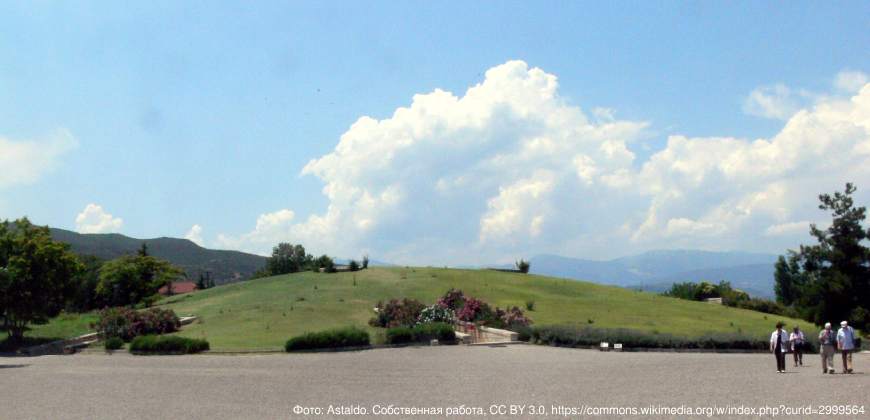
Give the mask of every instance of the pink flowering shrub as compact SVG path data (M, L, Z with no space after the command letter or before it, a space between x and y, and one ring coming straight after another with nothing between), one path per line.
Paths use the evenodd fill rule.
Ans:
M451 289L446 292L445 295L438 299L437 303L438 305L452 310L455 312L459 311L463 306L466 300L464 295L462 291L451 288Z
M131 341L135 336L154 334L164 334L177 331L180 327L180 320L172 310L166 309L153 308L143 311L138 311L128 308L117 307L102 309L99 314L99 320L94 326L103 337L118 337L126 341Z

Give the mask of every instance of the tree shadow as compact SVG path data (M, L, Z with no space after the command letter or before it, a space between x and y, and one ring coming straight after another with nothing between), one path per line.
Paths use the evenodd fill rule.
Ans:
M22 342L17 343L12 341L9 337L4 338L0 343L0 357L21 356L19 352L22 349L58 341L64 339L57 337L27 337L25 336Z
M12 364L8 365L0 365L0 369L6 369L17 368L21 368L31 366L28 364Z

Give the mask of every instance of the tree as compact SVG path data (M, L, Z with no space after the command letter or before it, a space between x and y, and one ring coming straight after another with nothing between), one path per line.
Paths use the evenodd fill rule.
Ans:
M150 256L143 256L138 254L123 256L107 262L100 268L99 279L96 290L98 295L106 301L109 305L116 306L133 305L155 294L163 286L171 286L171 282L182 276L182 270L172 265L167 261Z
M857 189L852 183L846 183L845 191L819 195L819 209L831 212L832 220L831 226L824 230L820 229L813 223L810 227L810 233L818 243L814 245L801 245L799 252L792 252L786 263L782 257L777 263L776 280L777 299L784 303L791 303L805 318L818 324L826 322L849 319L858 329L870 326L870 317L867 310L870 303L870 250L861 243L870 237L870 231L863 228L862 223L866 217L866 207L855 207L852 196Z
M324 254L316 259L313 264L318 267L319 272L319 268L323 268L324 272L331 273L336 272L335 265L331 257Z
M149 256L147 243L145 242L143 242L139 250L138 251L138 255L144 257L145 257Z
M273 250L272 255L267 261L266 267L269 275L277 275L297 272L309 266L314 258L310 255L306 254L305 248L301 245L295 245L288 243L279 243Z
M48 227L33 226L26 217L12 223L5 221L0 224L0 317L12 343L21 343L28 324L46 322L48 318L56 316L63 308L74 287L73 279L82 268L75 255L69 251L69 245L52 241Z
M351 260L349 263L348 268L349 266L349 271L356 272L354 271L359 271L360 267L359 263L355 260Z
M104 261L93 255L78 256L83 269L73 278L74 288L67 309L69 311L86 312L95 309L101 308L104 304L101 298L96 292L96 288L99 281L99 270Z
M528 273L530 268L530 263L522 259L519 259L521 260L515 262L516 269L523 273Z
M361 269L367 269L369 264L369 259L368 255L364 255L362 259Z
M202 272L201 274L200 272L196 285L197 289L201 290L205 290L207 287L207 285L205 277Z

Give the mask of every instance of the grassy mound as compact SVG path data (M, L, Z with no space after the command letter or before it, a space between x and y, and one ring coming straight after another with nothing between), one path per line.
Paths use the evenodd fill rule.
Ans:
M534 310L526 312L536 325L567 325L630 329L656 334L684 337L698 337L718 333L766 338L780 319L790 326L798 325L811 336L815 328L808 323L767 314L706 303L688 301L615 287L549 277L492 271L430 268L371 268L363 271L331 274L307 272L253 280L171 297L159 303L181 315L196 314L200 320L184 327L178 335L209 340L213 349L223 350L282 349L287 338L313 331L367 324L378 301L407 297L431 304L449 288L463 289L465 294L483 299L491 305L503 307L526 306L526 302L534 302ZM367 327L374 343L385 342L384 330ZM56 331L51 324L43 327Z

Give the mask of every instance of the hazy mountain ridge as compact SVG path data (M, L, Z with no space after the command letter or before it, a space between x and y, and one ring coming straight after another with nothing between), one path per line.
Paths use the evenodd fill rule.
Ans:
M72 251L80 255L93 255L106 260L137 252L143 243L147 243L149 254L168 261L184 270L190 280L198 279L200 273L210 272L216 284L221 284L248 279L265 264L267 258L238 251L222 250L215 250L204 248L187 239L164 237L149 239L138 239L115 233L107 234L84 234L56 228L50 228L52 237L57 241L69 243Z
M545 254L531 258L531 273L575 279L654 291L663 291L675 282L707 280L713 282L730 281L734 287L744 290L754 296L773 297L773 272L777 255L769 254L738 252L722 252L691 250L656 250L640 254L603 261L581 259Z

